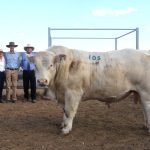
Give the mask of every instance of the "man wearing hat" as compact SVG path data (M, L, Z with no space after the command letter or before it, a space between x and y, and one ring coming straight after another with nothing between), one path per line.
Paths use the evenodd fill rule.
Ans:
M0 103L3 103L2 95L3 91L5 76L5 59L3 55L3 51L4 50L0 49Z
M31 100L33 104L34 103L36 102L36 84L35 69L35 65L33 63L31 64L28 59L28 57L34 56L33 49L34 51L34 47L32 45L28 44L24 47L24 49L26 52L22 54L22 57L21 66L23 70L23 83L24 93L24 97L28 102L31 96ZM29 87L31 88L31 92L29 96Z
M10 49L10 51L6 53L5 54L5 58L6 64L5 69L6 67L6 97L8 102L10 102L12 97L12 100L12 102L15 103L17 99L17 89L18 73L18 69L20 66L20 62L21 62L20 60L21 56L20 58L20 54L19 52L15 52L14 49L19 45L17 45L13 42L9 42L9 44L5 46ZM12 96L11 95L11 87L12 89Z

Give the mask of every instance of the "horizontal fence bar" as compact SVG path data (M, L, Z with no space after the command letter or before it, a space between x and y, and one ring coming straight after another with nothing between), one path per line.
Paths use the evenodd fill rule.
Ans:
M92 37L52 37L52 39L80 39L78 40L83 39L95 39L93 40L98 39L116 39L114 38L106 38Z
M136 29L128 28L129 29L122 28L118 29L120 28L48 28L51 30L134 30Z

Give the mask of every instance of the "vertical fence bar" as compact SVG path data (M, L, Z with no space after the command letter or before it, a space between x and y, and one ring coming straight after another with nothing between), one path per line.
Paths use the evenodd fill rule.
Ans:
M117 41L118 43L117 38L115 38L115 50L119 49L117 47Z
M136 49L139 49L139 28L136 28Z
M48 48L52 46L52 41L51 34L50 30L51 31L50 27L48 27Z

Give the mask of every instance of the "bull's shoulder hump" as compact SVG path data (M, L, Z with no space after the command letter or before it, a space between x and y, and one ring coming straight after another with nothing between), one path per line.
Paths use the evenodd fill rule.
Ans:
M56 55L59 54L66 54L70 52L70 51L67 47L61 46L54 46L50 48L46 51L49 51L55 53Z

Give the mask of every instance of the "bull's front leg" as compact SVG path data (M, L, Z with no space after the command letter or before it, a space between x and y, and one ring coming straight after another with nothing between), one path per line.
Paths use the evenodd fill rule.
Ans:
M67 92L65 94L65 105L63 118L62 127L62 133L64 134L68 134L72 129L73 120L76 114L80 100L81 100L82 92L77 91L73 90L67 90Z

